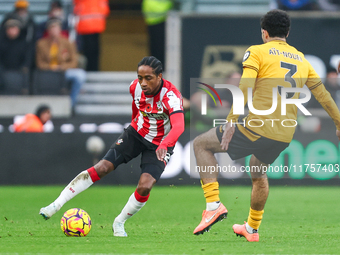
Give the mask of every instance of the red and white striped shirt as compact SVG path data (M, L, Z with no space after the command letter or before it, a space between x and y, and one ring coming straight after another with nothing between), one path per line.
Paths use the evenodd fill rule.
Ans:
M172 83L162 78L162 84L160 89L156 95L145 95L137 79L130 84L130 93L133 98L132 106L133 112L131 126L143 137L148 141L154 144L159 145L165 138L171 129L170 120L170 115L179 112L183 112L183 100L181 94ZM176 141L172 141L168 146L174 146L177 141L177 138Z

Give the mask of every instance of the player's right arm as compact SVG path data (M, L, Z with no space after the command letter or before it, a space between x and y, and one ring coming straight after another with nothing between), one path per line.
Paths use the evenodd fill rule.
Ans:
M135 79L133 82L131 82L129 89L129 91L131 95L133 100L132 101L132 114L131 118L132 120L136 117L138 113L138 109L135 102L135 90L137 83Z
M311 65L309 63L310 66L309 70L309 75L308 79L306 83L307 87L311 90L316 99L321 105L332 119L336 127L336 134L340 141L340 115L339 110L336 104L330 94L326 89L324 85L319 77Z
M252 91L254 91L255 84L258 73L253 69L247 68L249 67L244 67L243 70L242 76L240 80L239 87L241 90L244 97L244 106L246 105L248 98L248 88L252 88ZM229 123L232 121L234 123L236 123L237 122L239 115L233 113L233 105L227 117L228 124Z
M248 89L250 86L254 90L256 79L258 74L259 73L252 68L250 68L245 66L243 69L242 77L241 78L239 87L241 90L243 94L244 98L244 106L246 105L248 97L247 95L248 93ZM233 125L229 125L227 124L221 140L221 147L223 150L227 150L230 142L232 138L235 131L235 126ZM230 123L237 123L239 115L233 114L233 106L232 106L228 116L227 117L227 122Z
M252 88L254 92L254 90L256 79L258 75L259 68L261 60L256 48L250 46L245 53L243 60L243 71L242 76L240 80L239 87L241 89L244 99L244 106L246 105L248 98L248 88ZM230 142L233 136L236 127L227 124L221 140L221 145L220 143L222 149L227 150ZM228 123L237 123L239 115L233 113L235 108L232 106L230 111L226 119Z
M252 46L247 49L243 58L243 71L242 76L240 80L239 87L241 90L243 94L244 98L244 106L246 105L248 97L248 88L252 88L254 92L254 90L256 79L258 75L261 59L261 57L256 46ZM238 119L239 115L237 115L233 114L233 109L234 107L232 106L229 114L227 118L228 123L232 123L230 122L236 123Z

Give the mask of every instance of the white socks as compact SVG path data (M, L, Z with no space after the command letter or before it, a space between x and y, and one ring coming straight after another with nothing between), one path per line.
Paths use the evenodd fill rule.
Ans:
M211 211L215 210L219 207L220 203L220 201L216 201L218 202L214 202L206 203L206 211Z
M130 197L127 203L121 212L116 218L115 221L123 223L128 219L131 217L141 209L146 203L146 201L144 202L138 202L135 196L135 191Z
M88 171L84 170L73 179L64 189L59 196L54 202L58 210L68 201L83 191L90 187L93 183L93 182Z
M248 225L250 224L246 223L246 226L245 226L248 233L253 234L253 233L257 233L259 231L255 229Z

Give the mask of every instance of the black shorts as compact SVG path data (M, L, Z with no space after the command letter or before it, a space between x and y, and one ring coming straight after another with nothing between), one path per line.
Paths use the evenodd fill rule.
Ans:
M150 142L145 139L130 125L117 139L112 145L110 149L104 157L103 159L110 161L114 165L115 169L122 163L126 163L140 154L142 154L140 166L143 174L145 172L150 174L158 181L160 177L163 172L165 167L173 153L173 147L168 147L167 153L164 161L158 160L156 153L158 146Z
M286 147L290 144L288 143L281 142L266 138L255 133L256 132L249 131L260 137L254 142L250 140L240 131L236 125L234 134L229 144L227 152L233 161L234 160L239 159L247 156L253 154L258 159L264 163L268 164L272 164L275 160ZM223 133L224 131L225 125L221 125L216 127L216 133L219 140L221 143Z

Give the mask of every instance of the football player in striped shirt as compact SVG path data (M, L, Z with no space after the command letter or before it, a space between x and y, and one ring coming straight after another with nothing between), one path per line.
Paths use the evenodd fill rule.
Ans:
M45 219L49 219L53 215L68 201L81 192L87 189L94 183L115 169L121 164L127 162L141 154L141 174L137 188L130 197L127 203L121 212L115 219L113 225L114 236L127 236L124 226L125 221L139 211L145 204L148 199L153 185L159 180L161 175L173 152L174 147L179 137L184 132L184 123L183 102L181 94L172 83L162 78L162 63L153 56L145 57L139 62L137 70L138 78L130 84L130 93L133 99L132 104L132 118L131 125L118 137L102 160L92 167L82 172L77 176L68 184L55 201L48 206L40 209L40 213Z

